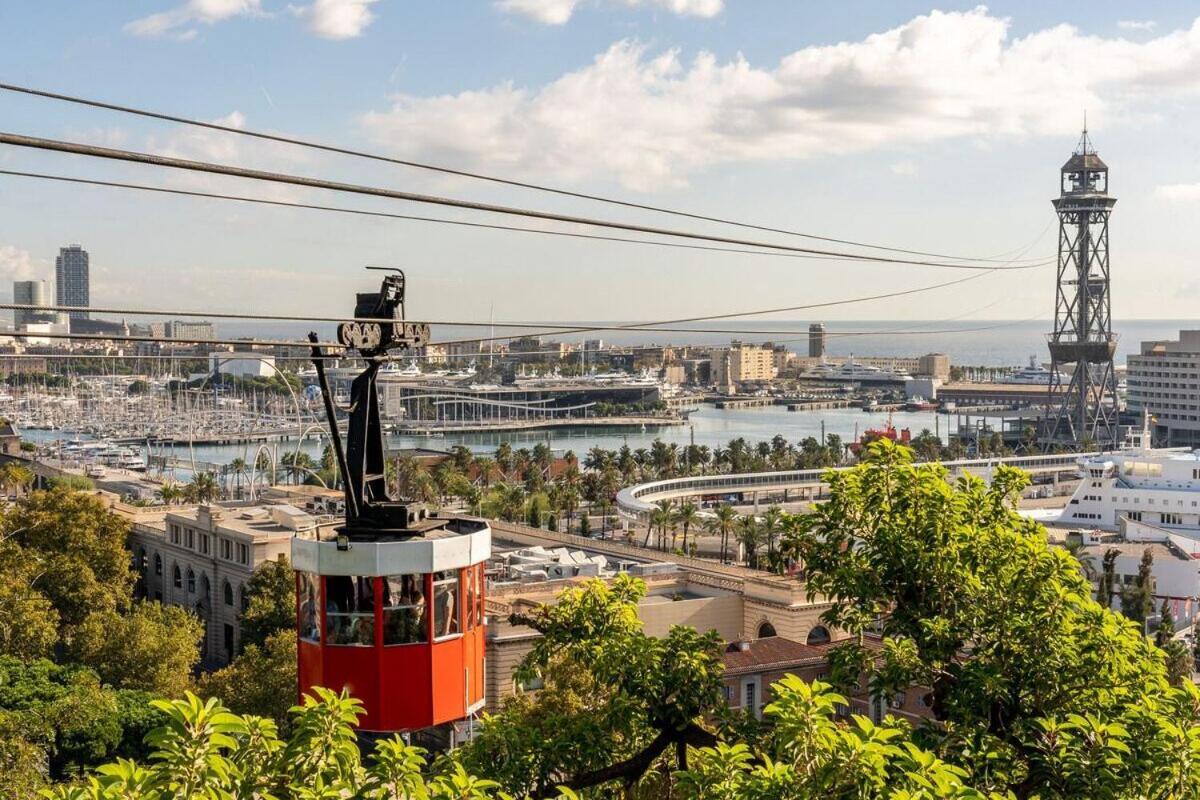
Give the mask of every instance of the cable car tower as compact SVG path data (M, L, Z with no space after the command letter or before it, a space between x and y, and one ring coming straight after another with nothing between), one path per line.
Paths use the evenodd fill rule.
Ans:
M1079 144L1060 172L1060 196L1052 201L1059 218L1059 237L1055 319L1048 343L1052 362L1043 445L1078 445L1088 439L1104 450L1118 446L1116 383L1113 360L1116 346L1111 324L1109 237L1109 217L1117 199L1108 194L1108 169L1091 144L1085 124ZM1062 367L1075 365L1065 388Z

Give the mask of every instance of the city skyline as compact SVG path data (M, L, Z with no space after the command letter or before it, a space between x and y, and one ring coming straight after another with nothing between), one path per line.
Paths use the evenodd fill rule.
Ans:
M1028 3L873 6L865 15L835 10L816 15L784 4L511 2L470 4L455 16L388 3L318 3L290 12L268 3L141 2L128 9L86 9L71 20L43 18L35 8L1 11L9 29L53 31L63 42L49 50L31 40L7 42L0 63L5 80L619 197L888 245L975 255L1051 255L1055 171L1071 152L1086 109L1095 144L1111 166L1120 203L1113 230L1114 316L1119 319L1188 318L1194 283L1187 265L1198 234L1185 224L1200 176L1190 157L1200 33L1195 19L1166 4L1143 4L1134 19L1119 5L1099 5L1083 21ZM816 300L855 296L864 284L885 290L935 283L946 271L893 265L829 265L786 258L755 258L531 237L96 189L76 190L7 176L0 212L0 275L6 282L41 275L59 243L83 238L97 255L91 280L97 304L127 300L130 285L141 304L246 310L254 298L268 297L275 312L330 313L324 299L345 286L370 287L365 263L398 263L409 271L413 311L429 317L635 320L770 305L779 294ZM663 223L664 218L355 162L1 93L0 108L21 132L550 209ZM1020 319L1051 315L1052 268L1021 275L994 275L903 303L875 302L823 313L820 319ZM5 150L3 167L138 181L414 213L412 207L225 180L190 178ZM420 39L455 25L480 57L454 65ZM270 54L301 47L310 63L255 61L251 42ZM944 63L962 64L962 75L943 76ZM763 35L763 14L775 14L779 22ZM188 93L174 92L186 73Z

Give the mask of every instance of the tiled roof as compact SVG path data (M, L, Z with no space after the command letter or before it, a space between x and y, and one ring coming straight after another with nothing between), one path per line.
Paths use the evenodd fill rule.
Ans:
M773 670L815 665L822 663L827 660L827 648L809 645L776 636L753 640L748 642L735 642L728 645L722 656L727 674Z

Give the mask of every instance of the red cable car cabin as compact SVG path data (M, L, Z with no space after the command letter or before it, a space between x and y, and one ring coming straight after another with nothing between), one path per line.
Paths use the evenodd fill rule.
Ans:
M484 706L484 564L490 556L490 527L481 520L428 518L414 522L412 536L374 541L294 539L291 547L297 587L298 683L300 695L317 686L347 690L365 704L366 715L360 719L360 729L379 732L412 731L462 719Z

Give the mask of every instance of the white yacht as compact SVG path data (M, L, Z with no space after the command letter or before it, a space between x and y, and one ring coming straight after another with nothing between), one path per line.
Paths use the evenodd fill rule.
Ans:
M1027 366L1014 370L1006 376L998 380L999 383L1029 385L1049 385L1054 373L1037 362L1037 357L1031 355ZM1065 382L1066 378L1060 372L1059 377L1060 382Z
M832 373L831 378L835 380L871 383L880 383L884 382L895 383L901 383L913 377L904 369L884 368L855 362L852 355L848 360Z
M1150 541L1170 539L1190 552L1197 550L1200 542L1200 451L1183 448L1155 449L1150 446L1149 423L1148 419L1141 432L1131 434L1124 448L1115 452L1090 454L1078 460L1081 483L1055 523L1111 531L1124 530L1126 539Z

